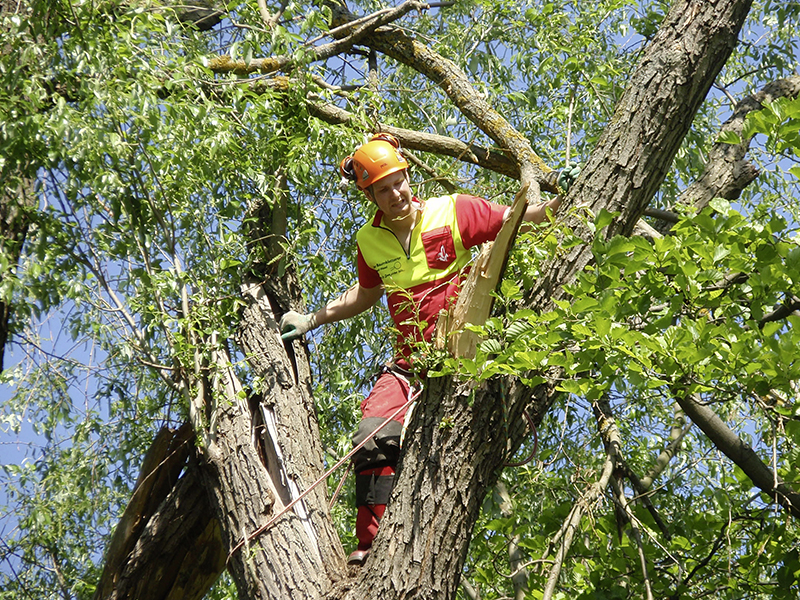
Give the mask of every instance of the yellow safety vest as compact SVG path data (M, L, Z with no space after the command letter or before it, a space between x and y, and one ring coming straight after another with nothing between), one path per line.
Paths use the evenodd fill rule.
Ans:
M357 233L359 253L359 282L369 288L382 284L386 290L388 306L398 332L398 354L400 358L409 358L416 342L430 340L439 312L450 307L457 295L465 269L471 258L470 247L494 238L499 230L506 207L489 203L483 199L453 194L427 200L422 206L419 219L411 235L408 253L404 250L394 233L383 221L383 214L379 210L373 220L361 227ZM463 200L465 204L459 204L459 211L465 211L463 218L472 238L466 244L457 220L457 203Z
M408 253L405 252L396 236L383 222L382 213L378 213L372 221L361 227L357 234L357 242L365 263L376 271L389 296L400 290L407 290L423 284L450 278L464 267L470 259L471 253L463 244L456 220L455 202L457 194L428 199L422 208L419 220L412 232Z

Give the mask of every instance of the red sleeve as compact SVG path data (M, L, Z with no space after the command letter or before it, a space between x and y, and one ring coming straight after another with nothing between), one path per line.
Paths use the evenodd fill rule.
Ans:
M358 245L357 246L357 261L358 277L359 283L362 287L370 289L382 284L382 281L377 271L369 266L367 264Z
M456 218L464 247L469 248L495 239L501 228L504 216L508 208L507 206L491 203L484 199L467 195L458 195L456 199Z

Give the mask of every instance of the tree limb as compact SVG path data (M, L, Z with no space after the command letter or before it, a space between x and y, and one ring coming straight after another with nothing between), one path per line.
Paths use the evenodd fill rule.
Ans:
M570 217L570 208L578 205L595 216L603 210L620 214L609 225L603 234L608 238L629 234L661 185L675 155L691 125L692 119L736 43L739 30L750 8L751 0L728 0L700 5L689 0L681 0L673 3L657 34L645 49L611 120L577 180L571 187L559 212L564 215L565 228L585 241L542 267L539 284L528 296L524 304L546 310L554 300L564 298L561 282L570 280L568 274L582 269L593 261L592 250L593 233L582 220L579 211Z
M754 484L795 518L800 517L800 494L785 483L781 482L778 477L758 456L753 449L731 430L713 410L695 395L682 393L676 389L675 397L682 409L709 438L717 448L742 469Z
M218 524L211 512L205 493L198 479L196 466L192 467L179 479L190 453L192 432L187 425L176 431L161 429L146 456L131 499L115 530L106 552L104 568L94 594L94 600L137 600L141 598L152 600L166 600L178 594L187 600L201 600L224 568L225 554Z
M678 204L693 206L699 211L706 207L713 197L732 199L738 198L744 188L758 176L758 169L745 158L752 138L747 138L736 144L716 142L710 151L705 170L700 178L690 185L679 197ZM741 138L747 114L762 109L764 105L780 97L796 97L800 92L800 74L788 78L777 80L767 85L760 91L744 98L735 107L732 116L720 127L720 133L733 133Z
M451 137L405 129L378 122L377 126L379 131L390 133L396 137L405 148L448 156L507 176L519 180L520 172L517 164L504 153L492 148L487 148L474 144L468 144ZM307 106L310 114L317 118L330 124L354 126L357 116L337 106L309 99Z
M224 15L223 10L217 6L214 0L184 0L179 4L173 6L177 17L183 24L190 23L202 31L206 31L211 29L221 21Z
M522 553L519 547L520 534L513 534L508 543L508 547L509 563L512 573L511 577L515 595L515 600L524 600L528 584L528 573L523 563ZM510 518L513 514L513 507L510 495L506 486L502 481L498 481L496 489L501 499L500 509L501 513L504 518Z
M391 26L375 30L370 36L363 38L362 43L415 70L440 87L464 116L476 125L519 165L521 185L529 184L529 202L539 202L539 187L555 193L558 189L546 175L552 171L533 150L528 140L518 132L475 90L467 77L457 65L410 36L403 30ZM341 0L333 2L338 18L345 22L355 19Z

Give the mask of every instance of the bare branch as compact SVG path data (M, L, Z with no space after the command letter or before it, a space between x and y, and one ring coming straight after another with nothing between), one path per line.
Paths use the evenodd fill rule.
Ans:
M542 600L552 600L555 589L565 560L583 515L597 500L608 485L614 470L615 460L612 455L608 453L599 480L587 489L574 506L567 519L557 534L561 539L561 543L550 571L542 596Z
M760 458L753 449L728 427L716 413L707 405L702 403L696 395L683 393L676 389L675 397L682 409L709 438L719 450L743 470L753 483L795 518L800 517L800 494L785 483L781 482L777 476Z
M608 455L613 458L617 465L623 463L621 452L622 443L620 433L613 416L610 404L604 397L593 404L593 411ZM616 503L630 527L630 535L636 543L645 586L647 600L653 600L653 595L640 533L638 521L632 512L618 477L614 474L610 480Z
M647 600L654 600L650 578L648 574L646 557L644 551L638 521L633 514L624 492L624 489L621 483L616 477L611 477L611 484L615 502L625 516L627 522L630 527L630 537L635 541L640 562Z
M744 188L758 176L758 169L745 158L751 139L744 139L738 144L733 144L718 142L712 147L703 175L685 190L678 200L679 204L693 206L699 210L707 206L712 198L719 197L730 199L737 199ZM751 112L759 110L766 104L780 97L796 97L800 92L800 74L784 79L778 80L767 85L760 91L744 98L736 106L730 118L721 126L720 133L732 133L742 138L746 115Z
M265 0L258 0L259 11L262 19L267 29L272 30L278 22L283 14L288 4L287 0L282 0L278 11L273 15L269 13Z
M679 406L675 406L675 423L672 428L670 435L670 442L661 452L657 458L655 464L649 473L641 479L641 486L646 490L650 489L655 479L659 477L669 463L677 453L680 448L683 439L691 428L691 422L687 422Z

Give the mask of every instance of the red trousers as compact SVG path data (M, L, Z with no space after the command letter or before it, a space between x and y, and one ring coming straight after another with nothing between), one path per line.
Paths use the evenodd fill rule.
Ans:
M393 486L395 470L399 456L401 435L407 408L401 411L353 456L353 461L356 478L356 503L358 510L356 525L356 534L359 541L358 548L364 550L370 548L377 531L380 519L383 515ZM411 391L410 385L405 378L387 370L380 375L368 397L361 403L362 419L353 440L354 445L361 443L409 400Z

